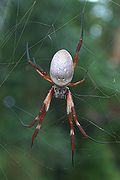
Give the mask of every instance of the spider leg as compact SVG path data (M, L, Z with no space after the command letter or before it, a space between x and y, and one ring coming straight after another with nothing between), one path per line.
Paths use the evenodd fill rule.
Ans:
M33 121L31 121L28 125L24 124L23 126L29 128L33 127L37 121L41 118L42 114L44 114L44 109L45 109L44 105L45 107L44 103L39 112L39 113Z
M32 146L37 135L41 127L42 122L49 108L52 97L53 97L54 91L53 86L48 93L43 103L43 105L39 112L39 113L35 119L28 125L26 125L26 127L31 128L33 126L34 126L35 123L39 120L39 121L38 125L37 125L32 137L32 141L31 146Z
M68 97L69 104L68 111L70 111L72 113L73 117L77 127L78 127L80 131L83 135L84 136L87 138L89 138L89 137L83 129L77 119L76 113L74 108L74 104L72 99L72 95L70 91L69 90Z
M67 113L69 117L70 127L71 127L71 131L70 136L71 134L72 148L72 163L74 160L73 161L74 151L74 129L72 119L72 115L73 117L75 122L80 131L83 135L84 136L87 138L89 138L89 137L83 129L77 119L76 112L75 114L74 104L72 98L72 96L70 90L68 90L67 95Z
M32 137L32 141L31 146L32 146L37 135L41 127L42 122L46 114L46 107L48 106L43 105L42 110L43 110L41 114L41 116L39 116L39 122L37 126L36 125L36 130L34 132Z
M71 139L72 149L72 164L74 167L74 151L75 147L74 142L74 128L72 120L72 111L71 107L73 106L73 102L71 100L70 91L68 91L67 96L67 113L69 118L70 128L71 129L70 132Z
M87 73L88 73L88 69L85 74L83 79L78 81L74 83L70 83L66 86L74 87L72 86L76 86L83 83L85 81Z
M72 149L72 164L74 168L74 151L75 147L74 142L74 128L72 120L72 113L70 113L68 114L69 118L70 128L71 129L70 132L71 139Z
M81 24L82 28L80 37L79 41L77 45L76 52L74 59L74 60L73 64L75 69L76 65L78 58L78 54L81 48L83 41L83 33L84 19L84 12L82 12L81 19Z
M76 124L76 125L79 129L81 133L82 133L84 137L89 138L89 137L84 130L80 124L77 119L76 113L74 107L72 107L72 114L74 118L74 120Z
M66 86L74 87L72 86L76 86L83 83L85 80L86 79L83 79L74 83L70 83Z
M35 60L33 57L32 61L29 54L28 42L26 46L27 57L28 63L34 68L36 72L46 80L52 83L53 83L53 82L49 75L45 72L39 67L37 65L35 62Z

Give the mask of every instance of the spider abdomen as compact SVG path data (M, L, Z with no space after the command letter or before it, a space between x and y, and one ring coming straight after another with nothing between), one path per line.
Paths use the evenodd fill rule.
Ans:
M60 50L53 56L50 67L50 74L51 78L56 85L60 86L64 86L68 84L70 82L71 82L73 76L74 70L73 65L73 61L71 56L69 52L64 49L63 49L61 50Z

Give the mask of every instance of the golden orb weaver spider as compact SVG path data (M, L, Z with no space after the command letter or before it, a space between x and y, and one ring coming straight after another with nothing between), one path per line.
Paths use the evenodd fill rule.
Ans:
M74 104L72 99L72 95L68 87L71 87L76 86L84 82L85 78L79 81L74 83L70 83L73 77L74 71L78 58L78 54L81 48L83 41L83 30L84 16L84 12L82 12L81 20L82 28L80 37L79 41L77 45L76 52L75 56L73 60L70 54L67 50L63 49L56 52L52 59L50 67L50 76L39 67L36 65L34 57L31 61L29 54L28 42L26 47L27 57L28 63L34 68L36 72L46 80L53 84L53 85L49 91L38 114L34 120L28 125L24 125L29 128L33 127L38 121L38 123L32 137L32 142L31 146L32 146L37 135L41 127L42 122L49 108L52 97L58 98L62 99L65 98L67 102L67 112L69 120L70 126L70 132L72 148L72 163L74 166L74 151L75 147L74 142L74 127L72 119L73 118L76 125L85 138L93 139L87 135L78 121L74 107Z

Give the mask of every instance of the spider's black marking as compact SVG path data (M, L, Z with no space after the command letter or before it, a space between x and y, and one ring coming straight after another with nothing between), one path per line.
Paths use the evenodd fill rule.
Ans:
M54 94L55 98L66 99L66 95L69 89L68 87L59 87L55 85L53 86L54 90Z

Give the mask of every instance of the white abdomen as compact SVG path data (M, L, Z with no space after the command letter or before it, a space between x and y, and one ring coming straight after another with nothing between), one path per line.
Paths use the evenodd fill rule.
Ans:
M71 56L69 52L63 49L61 50L60 50L53 56L50 67L50 76L54 83L59 86L64 86L68 84L72 79L74 70L73 65L73 61Z

